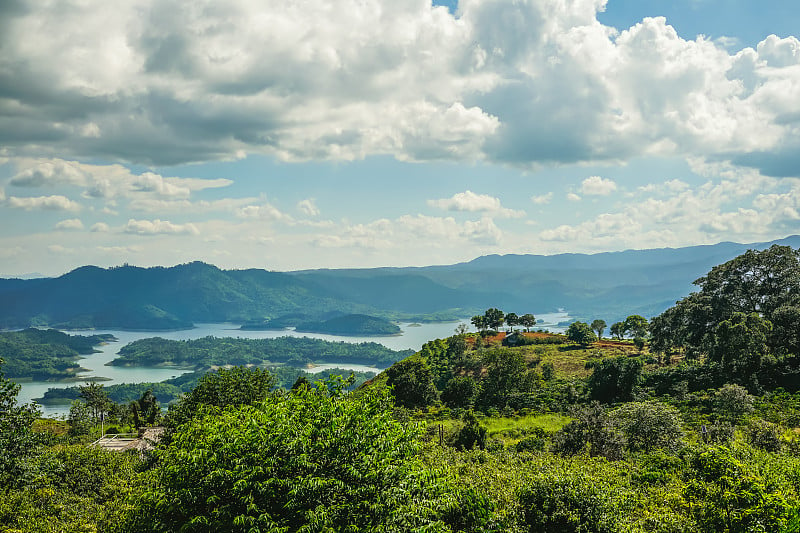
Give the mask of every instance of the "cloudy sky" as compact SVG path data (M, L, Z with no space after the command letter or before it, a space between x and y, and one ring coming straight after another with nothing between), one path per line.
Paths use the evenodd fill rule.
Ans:
M125 0L7 0L0 3L0 275L60 274L80 265L170 265L199 259L227 268L253 267L280 270L309 268L453 263L492 253L590 252L714 243L722 241L758 242L800 233L800 40L800 8L795 0L464 0L430 4L430 0Z

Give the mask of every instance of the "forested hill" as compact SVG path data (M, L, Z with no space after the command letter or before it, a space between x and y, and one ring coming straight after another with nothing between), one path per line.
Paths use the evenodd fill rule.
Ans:
M493 305L510 310L545 312L563 308L578 318L599 317L611 322L632 313L648 316L658 314L693 289L690 283L714 266L751 248L764 249L773 243L745 244L724 243L707 246L593 254L487 256L456 265L404 268L321 270L282 273L256 269L227 271L198 261L173 267L142 268L127 266L104 269L87 265L57 278L25 280L0 279L0 328L16 328L29 326L92 327L151 330L188 328L194 323L230 321L235 322L262 321L293 313L302 313L312 320L325 320L328 313L360 313L392 319L430 320L466 317ZM796 247L800 246L800 237L796 236L775 242Z

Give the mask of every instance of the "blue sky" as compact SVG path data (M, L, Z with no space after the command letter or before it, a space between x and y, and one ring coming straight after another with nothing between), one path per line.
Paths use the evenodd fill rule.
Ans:
M715 243L721 241L758 242L800 233L800 41L791 32L800 25L800 9L790 1L682 0L465 0L461 2L322 0L270 4L254 0L196 3L148 0L117 4L92 0L47 4L21 0L0 5L0 275L59 274L81 265L168 265L200 259L227 268L293 269L454 263L486 254L587 252Z

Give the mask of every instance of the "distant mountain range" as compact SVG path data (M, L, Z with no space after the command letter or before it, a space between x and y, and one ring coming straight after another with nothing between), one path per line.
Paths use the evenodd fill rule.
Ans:
M775 243L800 248L800 235L777 241L751 244L723 243L714 245L588 254L482 256L469 262L442 266L277 272L255 269L226 271L200 261L171 267L142 268L126 266L107 269L85 266L56 278L20 279L0 279L0 328L47 326L66 328L181 329L202 322L242 322L259 321L294 313L326 320L333 313L361 313L385 318L421 321L468 317L492 306L519 313L541 313L564 309L579 319L602 318L610 323L633 313L651 316L659 313L693 290L692 282L713 267L751 249L763 249Z

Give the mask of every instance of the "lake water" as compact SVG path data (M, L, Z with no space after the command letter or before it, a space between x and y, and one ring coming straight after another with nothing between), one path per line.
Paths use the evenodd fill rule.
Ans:
M305 337L354 343L375 342L395 350L413 349L418 351L424 343L433 339L451 337L460 323L472 327L467 321L413 325L406 323L400 324L402 335L379 337L357 337L307 333L298 333L292 330L264 331L242 331L237 324L226 323L218 324L198 324L194 329L166 332L105 330L77 331L63 330L67 333L87 335L110 333L119 340L95 348L100 351L79 360L79 364L89 371L80 374L78 382L44 382L38 381L22 383L17 402L24 403L42 397L48 388L64 388L82 383L89 379L105 378L104 385L163 381L187 372L180 369L106 366L106 364L117 357L117 352L124 346L136 340L153 337L159 337L172 340L189 340L202 338L207 336L252 338ZM537 323L537 328L544 328L554 331L564 331L557 324L570 318L566 312L536 315L541 322ZM334 366L353 370L380 372L378 368L362 365L319 365L307 371L314 373ZM55 406L40 406L45 417L64 417L68 412L70 407L62 405Z

